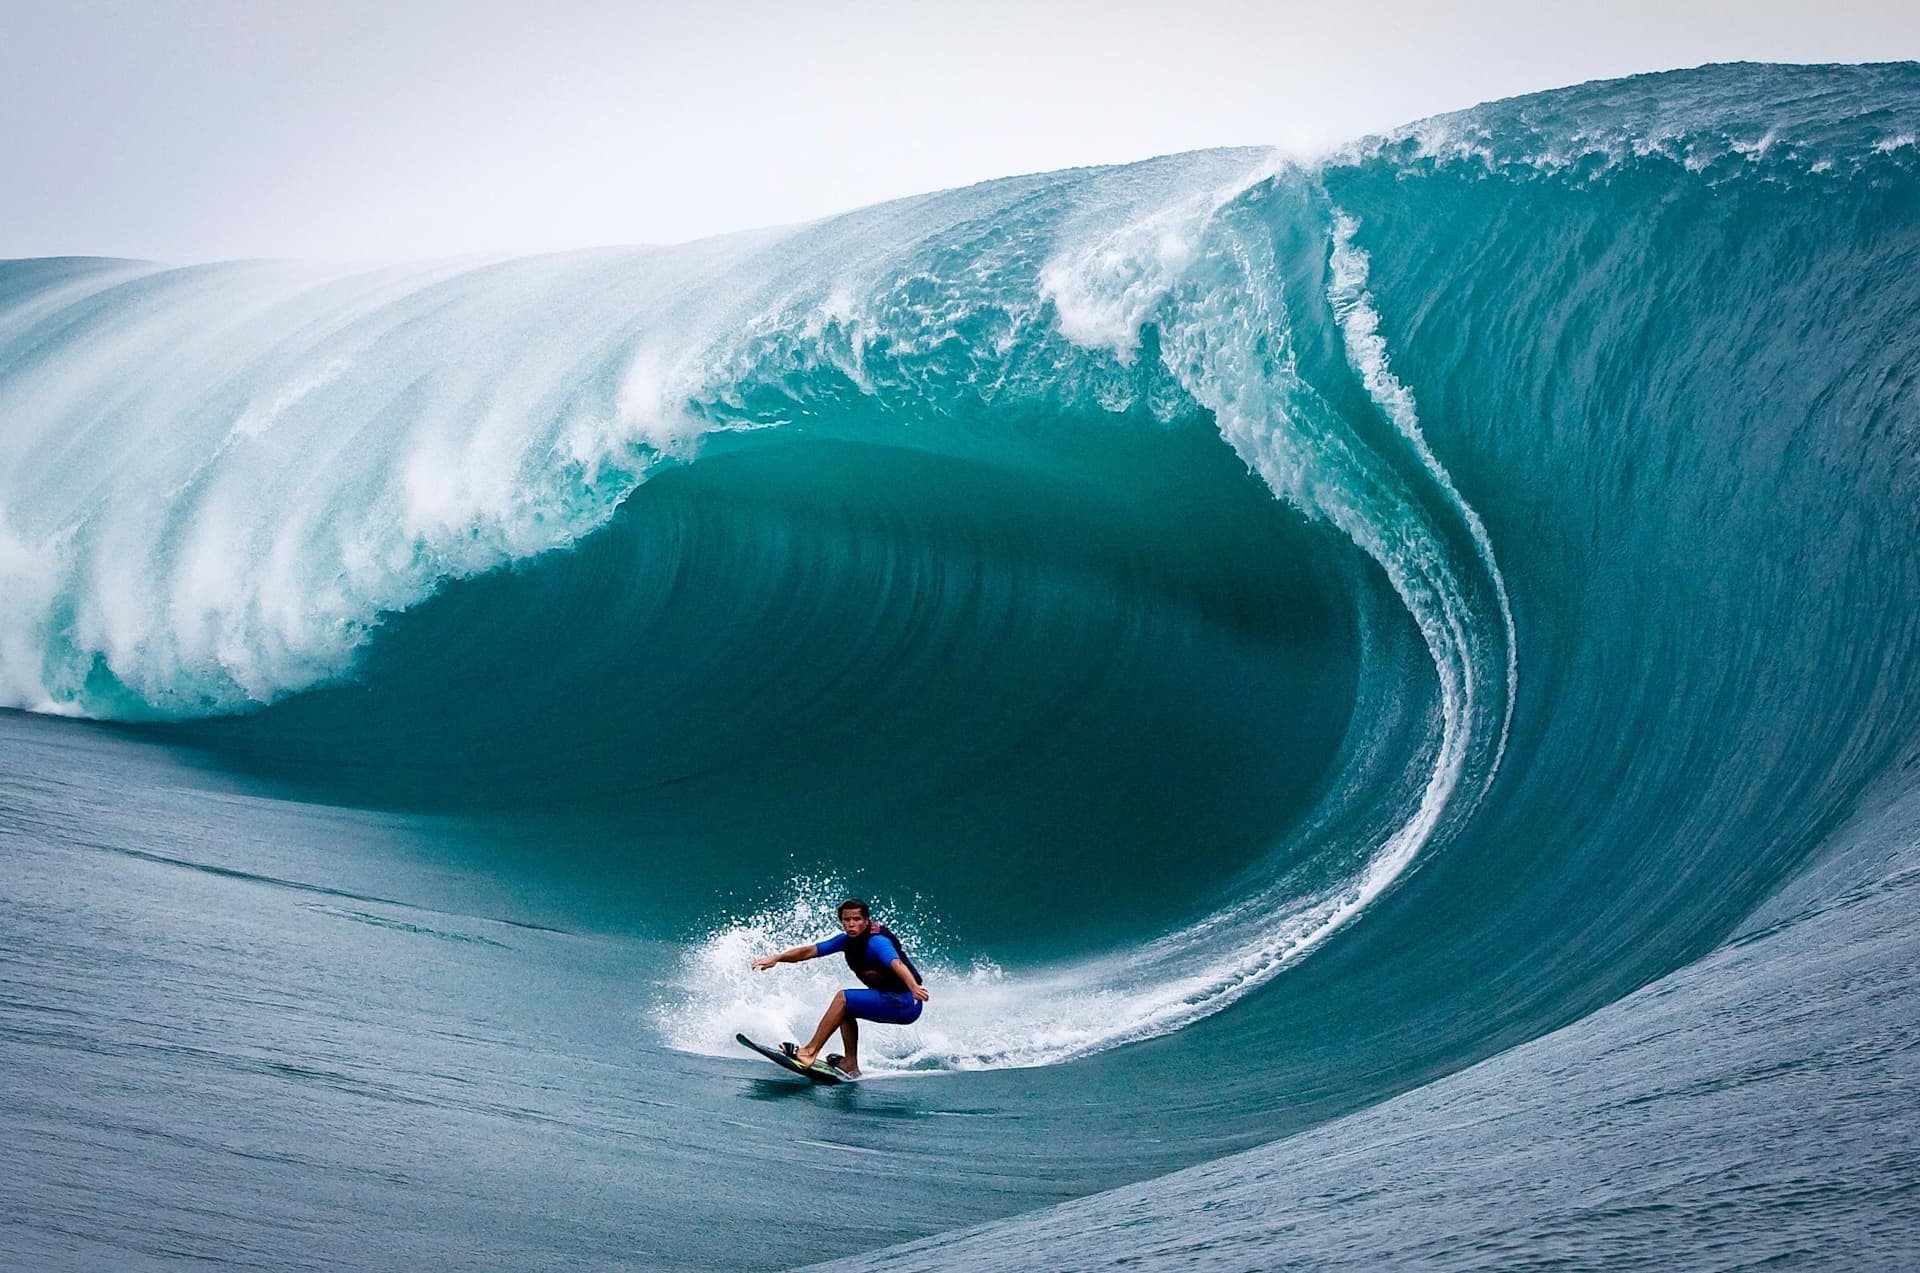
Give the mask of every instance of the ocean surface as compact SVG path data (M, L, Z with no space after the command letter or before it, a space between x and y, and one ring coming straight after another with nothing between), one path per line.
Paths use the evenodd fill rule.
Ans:
M1312 160L1242 148L993 181L796 226L687 244L367 270L293 262L0 261L0 1268L47 1269L974 1268L1911 1268L1920 1263L1920 200L1920 66L1720 66L1572 87L1429 119ZM848 893L906 937L934 997L915 1027L863 1030L863 1084L809 1088L733 1044L804 1036L847 972L835 960L753 974L750 958L825 936Z

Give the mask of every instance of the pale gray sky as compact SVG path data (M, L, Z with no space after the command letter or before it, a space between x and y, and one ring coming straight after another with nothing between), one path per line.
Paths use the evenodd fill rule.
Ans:
M1524 0L1112 3L755 3L473 2L209 0L0 0L0 257L92 252L185 261L256 255L390 258L671 240L793 220L990 177L1219 145L1272 143L1311 149L1473 102L1602 77L1723 60L1860 61L1920 58L1920 4L1686 0Z

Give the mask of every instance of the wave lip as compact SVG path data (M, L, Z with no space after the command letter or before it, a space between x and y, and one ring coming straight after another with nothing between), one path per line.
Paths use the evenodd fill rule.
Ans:
M1513 177L1547 176L1582 182L1649 159L1673 163L1710 181L1759 175L1769 178L1870 175L1887 167L1910 174L1920 168L1912 100L1920 81L1920 65L1903 62L1863 65L1794 65L1735 63L1640 75L1517 97L1423 119L1386 134L1354 142L1337 153L1334 164L1454 164Z

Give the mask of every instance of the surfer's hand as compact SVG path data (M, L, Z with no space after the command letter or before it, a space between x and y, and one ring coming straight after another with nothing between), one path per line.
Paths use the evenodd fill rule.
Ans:
M914 998L919 1001L924 1002L930 1000L930 994L923 986L915 985L911 992Z
M778 956L768 956L754 959L751 966L758 971L765 971L776 965L779 961Z

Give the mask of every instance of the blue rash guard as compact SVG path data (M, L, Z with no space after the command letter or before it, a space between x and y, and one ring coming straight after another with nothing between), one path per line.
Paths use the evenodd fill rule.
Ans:
M851 1017L887 1024L910 1024L921 1015L922 1005L909 991L889 993L862 986L843 991L847 1012ZM901 956L899 949L887 936L875 932L868 938L867 952L870 961L886 968ZM815 944L816 957L840 953L845 949L848 939L843 931Z

